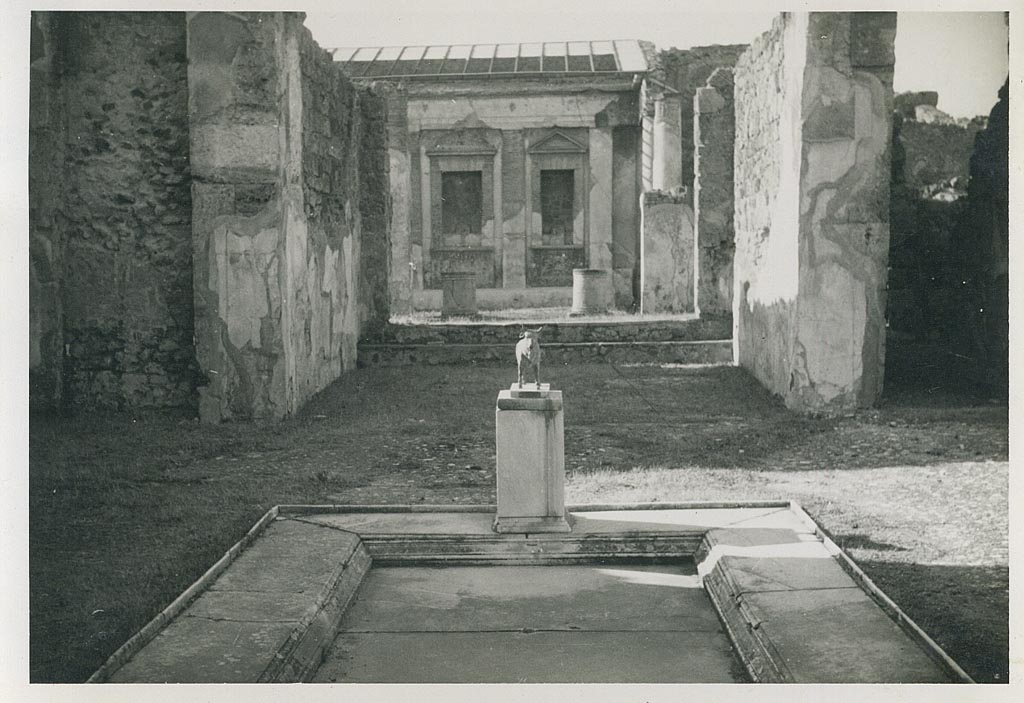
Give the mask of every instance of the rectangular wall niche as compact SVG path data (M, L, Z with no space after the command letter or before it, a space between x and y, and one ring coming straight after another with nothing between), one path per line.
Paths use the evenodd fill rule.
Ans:
M528 144L526 164L530 187L527 193L527 212L531 214L527 223L527 285L533 287L564 287L572 285L572 269L586 266L588 193L588 130L575 128L526 130Z
M421 191L424 207L423 238L424 288L440 289L443 274L449 272L471 272L475 274L477 288L500 286L500 272L495 265L500 259L500 245L495 235L501 207L498 151L495 143L500 144L500 133L489 130L468 129L442 131L426 130L421 133L421 157L425 166Z
M450 171L442 174L441 204L442 218L442 234L462 236L471 235L480 235L482 231L483 198L482 193L482 171Z
M570 170L541 170L541 202L542 240L544 245L573 245L574 194L574 172Z

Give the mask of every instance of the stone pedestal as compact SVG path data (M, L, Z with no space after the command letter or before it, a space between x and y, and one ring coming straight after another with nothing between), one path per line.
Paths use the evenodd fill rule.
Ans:
M443 319L453 316L472 316L477 314L475 273L470 272L451 272L442 274L442 306L441 315Z
M496 414L497 512L494 524L495 532L506 533L568 532L572 529L566 520L564 502L564 430L561 391L552 391L548 384L523 384L513 384L509 390L503 390L498 394Z

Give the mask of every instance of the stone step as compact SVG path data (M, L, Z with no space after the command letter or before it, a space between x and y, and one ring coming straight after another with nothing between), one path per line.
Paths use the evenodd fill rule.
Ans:
M729 338L716 340L627 342L566 342L547 343L543 344L543 366L549 367L558 365L611 362L619 364L657 364L668 363L725 365L732 363L732 342ZM515 367L514 345L506 341L500 344L437 343L433 344L381 344L361 343L358 349L358 366L365 367L424 365L508 365L511 369Z
M554 344L625 342L624 343L687 341L709 341L727 339L732 337L732 324L729 318L666 320L638 320L634 318L621 321L603 321L599 322L568 320L537 322L464 322L413 324L391 323L363 342L376 345L455 344L514 344L524 328L543 327L542 342L544 347Z

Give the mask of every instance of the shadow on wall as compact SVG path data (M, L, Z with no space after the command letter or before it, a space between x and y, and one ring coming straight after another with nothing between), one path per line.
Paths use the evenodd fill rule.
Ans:
M987 118L956 120L935 109L937 93L913 93L897 96L893 135L894 154L891 193L891 223L886 388L916 385L924 369L933 375L933 387L960 387L967 381L986 387L988 393L1004 397L1008 389L1008 158L1007 83L999 93L999 100Z

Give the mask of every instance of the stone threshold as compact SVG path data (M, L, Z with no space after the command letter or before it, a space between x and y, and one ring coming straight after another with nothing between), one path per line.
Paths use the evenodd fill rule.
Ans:
M525 565L694 560L705 589L753 682L971 682L971 678L889 599L794 501L660 503L656 504L573 505L568 507L573 533L499 534L490 531L495 506L329 505L323 506L277 505L194 584L109 658L88 682L308 682L336 636L343 613L373 565Z

